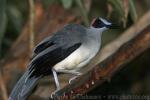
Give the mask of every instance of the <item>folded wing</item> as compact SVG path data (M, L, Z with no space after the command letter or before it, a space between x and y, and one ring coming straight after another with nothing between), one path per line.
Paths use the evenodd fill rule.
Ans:
M39 76L43 75L43 76L47 75L51 73L51 68L56 64L64 59L81 46L83 38L83 33L81 32L85 32L85 29L81 26L74 24L76 25L72 24L74 25L69 25L65 27L61 30L56 33L51 37L46 38L45 40L38 44L34 50L34 52L36 55L31 61L28 67L29 70L31 74L30 77L35 76ZM78 27L80 30L82 31L78 31Z

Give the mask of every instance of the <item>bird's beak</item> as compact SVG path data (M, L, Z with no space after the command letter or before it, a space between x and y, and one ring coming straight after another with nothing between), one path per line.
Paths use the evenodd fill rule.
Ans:
M106 26L107 28L112 29L119 29L119 25L113 23L111 24Z

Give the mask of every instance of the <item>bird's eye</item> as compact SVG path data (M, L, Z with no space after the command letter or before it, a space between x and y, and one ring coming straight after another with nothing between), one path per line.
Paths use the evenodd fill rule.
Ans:
M105 26L105 24L100 20L99 19L97 26L97 28L101 28Z
M98 18L97 18L92 25L94 28L101 28L105 26L105 24Z

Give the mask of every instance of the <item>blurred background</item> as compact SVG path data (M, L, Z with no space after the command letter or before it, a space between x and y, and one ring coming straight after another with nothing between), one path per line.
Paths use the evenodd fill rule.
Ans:
M77 23L81 24L85 26L89 26L92 19L98 16L105 18L111 21L119 24L123 28L116 30L112 30L108 31L103 34L102 43L103 41L102 47L103 46L115 39L131 26L135 23L146 13L150 10L150 0L0 0L0 61L0 100L6 100L14 85L23 73L25 70L31 56L32 50L34 46L47 36L48 36L60 29L65 25L69 23ZM120 95L150 95L150 51L149 49L143 53L131 62L126 65L126 66L113 76L111 82L107 82L95 89L89 92L87 95ZM47 79L43 79L39 88L29 100L45 100L50 94L49 90L46 87L51 84ZM61 78L62 81L66 79Z

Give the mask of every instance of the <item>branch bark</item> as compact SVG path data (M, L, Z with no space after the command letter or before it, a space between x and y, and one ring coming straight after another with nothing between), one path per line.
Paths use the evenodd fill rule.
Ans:
M79 95L82 95L88 92L97 86L102 84L102 83L106 81L110 81L111 78L113 74L123 67L125 64L131 61L136 57L147 49L150 48L150 22L149 24L150 16L150 11L142 17L139 21L125 32L119 37L111 43L109 44L101 50L101 51L95 58L87 67L91 69L83 75L79 77L71 84L66 86L59 91L54 95L55 98L60 99L73 99Z
M30 38L30 51L32 54L32 49L34 48L35 40L35 34L34 30L35 18L34 20L35 16L35 13L34 0L29 0L30 11L29 18L29 22L30 20L29 24L29 28Z
M8 100L7 90L3 80L3 78L0 70L0 89L1 91L0 92L2 93L1 96L2 94L2 99L4 100Z

